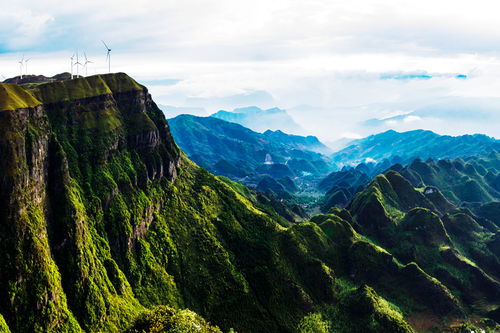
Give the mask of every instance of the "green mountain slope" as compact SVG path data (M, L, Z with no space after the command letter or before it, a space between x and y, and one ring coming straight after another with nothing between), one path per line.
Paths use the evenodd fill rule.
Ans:
M486 155L471 156L463 159L457 158L452 160L444 159L435 160L430 158L426 161L417 158L404 167L398 163L390 165L386 159L384 163L361 163L354 168L345 166L341 171L332 172L319 183L318 188L326 192L322 205L322 210L327 212L330 207L345 207L358 192L362 190L376 175L389 169L399 172L416 187L437 187L448 200L457 205L470 207L479 217L488 219L498 225L495 211L496 201L500 200L500 154L496 152L491 152Z
M16 109L33 107L41 104L36 98L27 92L19 86L14 84L0 84L0 109L3 110L16 110Z
M124 74L110 74L40 85L22 92L39 101L37 105L0 111L0 262L0 328L14 332L107 332L186 328L209 332L226 331L232 328L239 332L296 332L306 324L317 325L320 317L337 332L414 332L408 321L417 316L428 315L439 319L432 324L439 329L452 323L467 321L470 313L467 302L445 283L427 274L423 263L406 262L371 241L358 231L362 219L343 210L316 216L309 222L291 225L257 198L256 193L241 185L215 176L191 162L175 144L164 116L151 99L146 89ZM496 238L462 215L449 216L449 237L460 244L460 253L483 269L490 267L488 252L498 246ZM400 201L390 202L399 209L410 207L415 199L437 204L417 194L399 195ZM467 273L473 264L459 256L450 256L450 262L457 257ZM461 228L463 219L475 232L471 237ZM475 246L478 237L490 239L485 247ZM396 194L396 182L391 182ZM488 300L489 310L495 310Z
M349 210L352 215L356 229L387 249L399 260L403 263L415 262L428 273L450 288L451 293L460 300L466 310L474 312L485 317L489 310L498 308L500 298L500 264L499 251L492 246L500 230L498 227L493 230L484 227L475 215L466 209L459 209L446 200L439 190L431 187L416 189L397 172L390 171L383 175L377 176L366 189L358 194L349 206Z
M475 203L486 203L493 200L500 200L500 154L497 152L492 152L487 155L472 157L465 159L458 158L453 160L440 160L436 161L431 159L424 162L420 159L416 159L406 167L396 166L392 168L398 171L414 185L418 187L425 186L435 186L441 189L446 197L453 202L458 204Z
M325 174L333 168L326 156L317 152L328 149L316 137L304 137L286 134L280 131L267 131L263 133L258 133L240 125L211 117L197 117L189 115L181 115L169 120L173 136L181 148L192 160L216 174L225 176L251 186L256 187L265 175L270 176L278 180L284 177L313 179L305 181L307 185L317 177Z
M342 170L332 172L318 183L318 189L325 193L324 197L321 204L321 211L326 212L332 207L336 207L343 208L353 199L354 195L363 189L371 180L377 174L384 171L388 168L385 163L381 164L370 164L361 163L354 168L345 166Z

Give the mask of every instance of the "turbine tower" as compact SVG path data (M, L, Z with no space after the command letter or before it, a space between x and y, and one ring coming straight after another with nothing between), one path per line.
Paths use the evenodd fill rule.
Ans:
M24 55L23 53L22 59L18 62L20 65L20 79L24 78L23 77L24 60Z
M73 61L75 56L75 52L70 58L71 64L71 79L73 79L73 68L74 64Z
M76 61L75 66L76 64L76 68L77 74L76 72L76 77L79 78L79 66L82 65L79 61L79 59L78 50L76 53Z
M92 61L88 60L88 59L85 52L84 53L85 61L83 65L85 69L85 76L88 76L88 65L89 63L93 63Z
M27 77L28 73L28 61L32 59L33 58L29 58L25 60L24 61L25 65L24 66L25 74Z
M108 70L109 74L111 72L110 67L111 60L110 58L110 54L111 50L103 40L101 40L105 47L107 51L107 54L106 59L108 63Z

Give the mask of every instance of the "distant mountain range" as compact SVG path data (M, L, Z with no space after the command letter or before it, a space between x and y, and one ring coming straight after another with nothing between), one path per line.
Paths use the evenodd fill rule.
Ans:
M274 108L264 110L255 106L248 106L250 107L239 108L229 111L221 110L211 115L213 117L232 122L237 123L258 132L263 132L267 130L282 130L288 133L298 133L303 131L303 130L284 109Z
M400 133L392 130L353 141L345 148L331 155L331 159L325 155L331 151L315 137L311 136L306 137L287 134L279 130L275 131L268 130L263 133L257 133L241 125L211 117L199 117L182 115L169 120L173 136L178 144L195 162L216 174L225 176L265 192L280 193L283 197L300 183L301 189L307 188L311 191L326 193L325 199L321 202L322 210L326 211L333 206L343 207L376 175L394 166L409 179L414 180L409 173L415 163L431 157L436 160L477 155L483 155L500 150L500 141L484 135L442 136L430 131L418 130ZM429 182L425 185L438 186L448 193L445 184ZM491 194L484 194L488 199L498 198ZM337 169L337 165L344 166L342 170ZM321 177L329 172L328 176L321 180ZM460 200L449 199L458 204ZM296 181L303 177L306 181ZM283 185L292 182L291 186ZM404 169L402 165L410 165ZM414 162L415 158L422 158ZM491 183L488 188L493 188Z
M24 85L34 85L59 81L62 81L71 79L71 74L67 72L58 74L51 77L47 77L43 75L24 75L23 77L17 76L10 78L4 79L3 83L15 84Z
M347 165L354 165L364 162L379 162L385 159L389 159L397 157L405 164L418 157L423 159L432 158L437 159L461 157L486 154L492 151L496 151L500 150L500 141L488 136L479 134L458 136L439 135L431 131L421 130L417 130L405 132L398 132L390 130L379 134L372 135L362 139L354 140L345 148L333 154L332 159L335 163Z
M381 131L385 128L391 128L395 129L409 127L411 123L418 127L426 124L428 127L430 123L435 122L448 125L446 130L463 128L463 122L465 121L470 125L479 121L484 123L500 121L500 97L485 98L448 96L424 105L416 106L414 110L404 112L389 117L368 119L362 123L363 127L377 131ZM370 107L398 110L404 110L406 106L397 104L381 106L376 104ZM477 128L476 125L468 128ZM432 126L427 128L434 128ZM481 128L486 126L479 126Z
M211 117L199 117L188 115L181 115L169 120L171 131L177 143L190 158L195 162L218 175L222 175L255 187L267 176L277 179L325 175L335 167L329 162L329 158L320 152L329 152L328 148L315 137L311 136L305 137L287 134L281 131L266 131L262 133L255 132L238 124ZM266 184L270 185L269 180L265 180ZM273 184L272 188L276 188L276 184Z

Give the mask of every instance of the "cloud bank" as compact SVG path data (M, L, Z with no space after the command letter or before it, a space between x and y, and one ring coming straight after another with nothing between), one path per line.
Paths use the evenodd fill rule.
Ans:
M104 39L112 49L112 70L127 72L148 86L158 103L178 107L170 110L195 110L200 114L255 104L263 108L278 107L287 109L309 134L315 134L328 141L345 136L354 137L390 128L398 130L424 128L447 134L482 132L500 138L498 122L500 82L500 22L497 17L500 7L495 1L458 2L449 0L429 1L354 0L350 1L308 0L244 1L240 0L130 1L85 1L77 4L55 0L0 2L0 75L13 76L18 74L17 60L24 54L32 59L29 72L50 75L69 70L69 56L77 50L86 52L94 63L88 74L106 72L105 51L100 41Z

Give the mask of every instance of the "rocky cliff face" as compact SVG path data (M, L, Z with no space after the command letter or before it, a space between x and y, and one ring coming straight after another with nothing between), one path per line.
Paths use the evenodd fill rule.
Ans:
M2 278L0 282L2 314L10 319L10 323L14 328L24 326L25 317L40 317L40 322L34 328L51 326L59 322L70 326L76 324L74 319L68 311L58 272L50 251L47 223L44 218L49 208L47 196L48 173L50 160L49 155L51 139L48 121L43 105L39 105L32 107L0 112L1 133L0 138L0 168L1 172L0 189L0 263L0 270Z
M33 96L32 107L12 108L0 111L0 228L0 312L15 331L59 329L77 330L81 327L88 329L105 321L110 311L118 311L120 306L110 306L110 299L123 293L132 305L139 303L133 300L130 288L124 285L117 290L110 281L108 269L118 271L115 263L100 259L94 235L95 229L89 225L86 200L95 200L91 207L101 214L120 191L117 184L104 184L103 166L123 156L135 157L141 164L128 185L140 187L159 179L175 179L180 161L180 153L170 135L167 124L146 90L124 75L115 75L76 80L63 83L65 91L50 85L42 85L28 93ZM140 236L142 232L134 231L127 234L122 241L126 243ZM78 88L86 84L94 85L94 91L82 93ZM26 99L25 92L17 94L10 92L11 100ZM86 299L97 308L89 310L81 299ZM109 189L96 194L96 187L107 185ZM135 230L144 229L145 225L137 225Z

